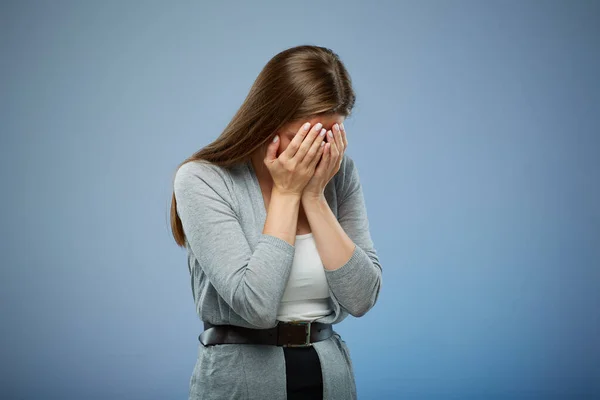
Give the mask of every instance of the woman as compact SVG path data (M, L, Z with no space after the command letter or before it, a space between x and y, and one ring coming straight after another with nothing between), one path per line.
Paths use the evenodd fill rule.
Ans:
M288 49L274 56L262 70L241 107L220 137L181 163L175 175L171 212L171 226L176 243L187 249L192 291L198 315L204 321L204 330L199 338L198 356L190 381L189 399L312 399L345 400L357 398L354 373L348 346L332 327L350 315L360 317L373 307L379 295L382 269L371 238L362 189L354 162L345 152L348 142L342 121L351 113L355 98L348 73L336 54L326 48L306 45Z

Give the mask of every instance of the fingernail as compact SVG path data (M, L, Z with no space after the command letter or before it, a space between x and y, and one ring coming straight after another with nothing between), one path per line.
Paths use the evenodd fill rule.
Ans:
M341 128L341 129L345 129L343 123L340 124Z
M318 130L317 131L321 129L322 125L322 123L317 123L314 128L316 129L314 130Z
M339 129L340 129L338 124L336 123L334 126L334 130L339 131Z
M304 124L303 127L304 131L308 131L310 127L310 122L308 122Z
M273 142L277 142L279 138L278 139L278 135L277 135L273 138Z
M326 131L325 129L322 129L320 133L320 136L324 136Z
M333 134L330 130L328 133L330 138L333 138Z

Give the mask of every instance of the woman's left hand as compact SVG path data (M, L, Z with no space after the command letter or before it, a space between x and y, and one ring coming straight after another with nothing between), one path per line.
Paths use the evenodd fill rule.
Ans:
M319 198L323 196L325 187L331 179L339 170L343 156L348 144L345 129L343 124L338 125L337 123L332 127L333 131L328 131L326 135L326 142L321 159L318 164L314 174L305 187L302 194L303 199ZM332 132L333 138L329 136Z

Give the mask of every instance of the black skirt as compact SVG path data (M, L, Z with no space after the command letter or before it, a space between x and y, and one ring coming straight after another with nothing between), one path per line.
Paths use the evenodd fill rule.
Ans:
M288 400L313 399L323 400L323 385L321 365L318 356L314 347L283 347L286 366L286 384L287 396Z

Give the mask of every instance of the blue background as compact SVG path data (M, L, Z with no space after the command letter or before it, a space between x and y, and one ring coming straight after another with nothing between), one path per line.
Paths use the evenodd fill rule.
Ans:
M216 138L233 116L260 70L279 51L302 43L328 46L338 53L350 71L358 97L354 114L347 122L349 153L359 168L374 241L384 269L382 290L376 307L361 319L351 317L336 327L352 349L359 399L600 399L600 1L489 1L269 2L255 3L122 1L4 1L0 4L1 84L1 155L0 399L186 399L201 326L194 310L185 252L174 244L167 224L174 169L184 159Z

